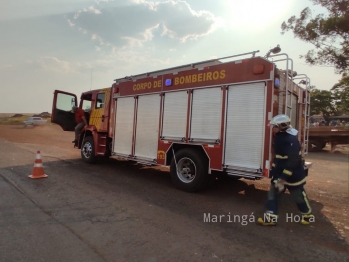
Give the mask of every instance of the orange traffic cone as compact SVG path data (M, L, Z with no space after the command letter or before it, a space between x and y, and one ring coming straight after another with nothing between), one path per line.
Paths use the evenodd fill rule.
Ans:
M32 173L29 177L33 179L44 178L48 177L46 176L48 175L44 174L44 170L41 157L40 151L37 151L36 158L33 169Z

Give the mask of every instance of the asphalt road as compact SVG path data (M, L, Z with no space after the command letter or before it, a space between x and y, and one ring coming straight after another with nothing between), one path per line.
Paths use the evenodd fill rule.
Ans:
M209 190L195 194L182 192L173 187L168 171L146 167L130 162L111 159L96 165L89 165L82 162L79 157L79 151L50 145L11 142L0 138L0 185L1 189L0 208L0 261L253 261L349 261L348 240L341 236L333 224L323 212L324 206L321 201L310 199L316 218L316 224L307 227L291 221L286 221L285 213L299 214L288 195L284 195L284 203L281 209L282 219L277 227L261 227L254 223L258 215L262 214L267 191L268 181L225 180L216 182ZM41 148L45 172L49 177L35 180L27 177L32 172L36 149ZM210 223L207 218L210 213ZM218 221L214 220L217 215Z

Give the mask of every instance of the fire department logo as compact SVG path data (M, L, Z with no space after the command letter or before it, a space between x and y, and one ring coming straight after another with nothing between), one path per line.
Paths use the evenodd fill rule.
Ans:
M158 154L158 159L165 159L165 151L161 150L158 150L157 156Z

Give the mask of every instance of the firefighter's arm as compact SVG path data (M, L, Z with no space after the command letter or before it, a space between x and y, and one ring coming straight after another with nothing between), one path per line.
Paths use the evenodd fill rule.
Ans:
M83 122L84 120L85 125L88 125L87 121L85 116L82 116Z
M274 161L275 157L274 146L274 141L273 142L272 140L272 146L273 145L271 148L271 158L272 160L270 164L270 169L271 169L275 168L275 164ZM275 140L274 139L274 134L272 139L273 140Z
M299 155L300 151L299 151L297 146L294 145L294 143L289 143L286 147L286 152L288 152L287 157L282 174L281 173L280 179L287 181L292 174L293 174L292 170L297 167L297 166L299 163Z

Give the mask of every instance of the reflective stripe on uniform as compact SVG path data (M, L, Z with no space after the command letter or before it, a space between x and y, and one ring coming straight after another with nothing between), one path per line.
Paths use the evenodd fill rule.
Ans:
M308 210L309 215L312 211L311 207L310 206L309 201L308 201L306 193L304 191L302 192L304 199L304 200L307 206L309 211Z
M291 176L292 174L292 172L288 170L284 169L283 172L285 174Z
M288 159L288 156L275 155L277 156L274 156L278 159Z
M283 184L291 186L296 186L300 185L306 181L306 178L302 179L301 181L293 183L286 182Z

